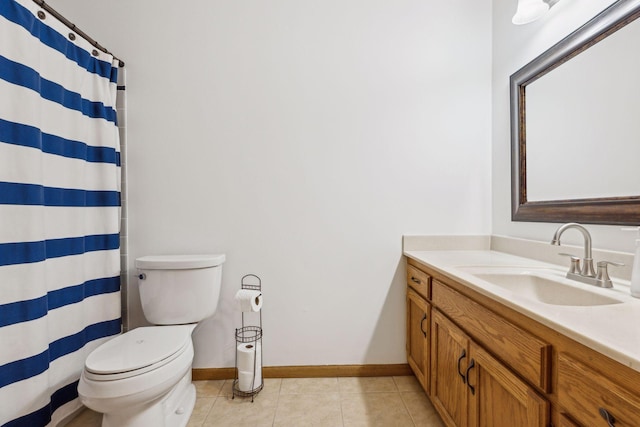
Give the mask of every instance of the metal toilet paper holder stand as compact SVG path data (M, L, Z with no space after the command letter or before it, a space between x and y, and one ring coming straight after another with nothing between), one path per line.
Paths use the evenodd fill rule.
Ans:
M258 360L262 361L262 309L259 312L259 325L245 325L245 312L242 312L242 327L236 329L235 378L233 384L233 391L232 400L235 396L246 397L250 397L253 403L254 396L260 392L264 386L264 378L262 374L262 362L258 368ZM238 347L242 344L251 344L254 352L253 357L254 366L253 369L253 376L250 390L240 390L240 386L238 360ZM241 289L256 290L261 292L261 280L256 274L247 274L241 278ZM256 375L260 369L260 384L256 384ZM250 315L255 313L246 313Z

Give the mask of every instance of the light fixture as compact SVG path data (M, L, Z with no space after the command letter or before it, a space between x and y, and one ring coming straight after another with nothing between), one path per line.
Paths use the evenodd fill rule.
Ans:
M518 0L517 10L512 19L512 23L516 25L523 25L534 21L540 18L549 10L550 6L548 3L542 0Z

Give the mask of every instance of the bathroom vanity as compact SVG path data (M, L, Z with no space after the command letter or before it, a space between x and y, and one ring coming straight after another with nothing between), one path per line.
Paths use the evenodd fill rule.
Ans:
M545 244L485 236L449 241L441 236L422 245L405 237L405 255L407 259L407 355L409 364L447 426L469 427L618 426L640 427L640 327L640 301L629 296L625 281L614 279L613 289L602 289L568 280L564 276L568 267L548 261L557 259L558 249ZM628 254L605 253L609 260L629 263ZM503 252L504 247L520 247L518 254Z

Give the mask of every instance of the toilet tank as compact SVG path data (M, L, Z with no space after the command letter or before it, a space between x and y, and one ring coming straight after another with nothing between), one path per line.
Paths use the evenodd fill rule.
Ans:
M141 303L145 317L150 323L161 325L183 324L198 322L214 314L217 308L220 294L222 266L225 260L225 254L215 255L172 255L146 256L136 259L135 265L138 270L138 280Z

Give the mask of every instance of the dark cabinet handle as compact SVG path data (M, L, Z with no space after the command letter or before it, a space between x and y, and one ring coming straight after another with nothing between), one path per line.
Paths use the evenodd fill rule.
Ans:
M599 412L602 417L605 421L607 421L609 427L614 427L615 421L614 417L605 409L603 408L599 408Z
M471 361L466 371L465 378L466 378L466 382L468 386L471 391L472 395L476 394L475 393L475 387L470 384L469 377L470 370L475 366L475 360L473 359L471 359Z
M415 283L417 284L421 284L421 281L412 276L410 280Z
M461 372L460 367L461 362L466 356L466 349L463 349L462 352L457 361L457 369L458 373L462 379L463 383L466 383L466 379L464 374Z
M427 314L425 312L423 319L421 321L420 328L423 334L426 339L427 334L425 330L423 328L423 324L424 322L427 318Z

